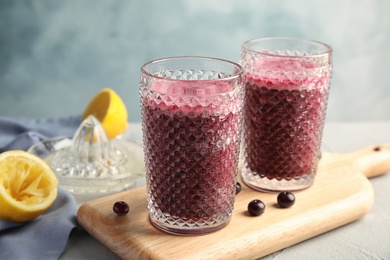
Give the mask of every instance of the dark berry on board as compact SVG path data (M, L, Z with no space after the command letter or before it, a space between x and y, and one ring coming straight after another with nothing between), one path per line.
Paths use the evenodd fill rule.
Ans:
M129 206L126 202L122 201L118 201L114 203L113 208L114 213L118 215L118 216L122 216L128 214L129 210Z
M287 208L292 206L295 202L295 197L293 193L289 192L280 192L277 198L278 205L282 208Z
M239 194L242 188L240 183L238 181L235 186L236 188L236 193L235 193L237 196L238 192Z
M265 205L261 200L255 199L256 200L252 200L248 205L248 211L251 215L256 216L258 216L264 213L265 209Z

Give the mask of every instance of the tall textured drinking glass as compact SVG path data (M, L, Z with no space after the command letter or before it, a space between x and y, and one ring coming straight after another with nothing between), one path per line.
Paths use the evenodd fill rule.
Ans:
M244 87L242 78L243 70L239 64L219 59L204 57L173 57L153 61L145 64L141 70L140 97L141 105L146 174L147 198L151 223L158 228L169 233L185 235L198 235L219 230L229 223L233 209L240 143Z
M246 41L242 46L241 64L244 68L245 88L244 123L244 160L242 176L245 183L255 189L269 191L301 190L307 188L313 183L320 154L320 149L332 69L332 50L330 46L320 42L295 38L263 38Z

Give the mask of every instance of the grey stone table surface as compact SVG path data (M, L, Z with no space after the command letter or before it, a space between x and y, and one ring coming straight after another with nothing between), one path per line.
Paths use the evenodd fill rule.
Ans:
M390 173L385 175L370 179L375 191L375 202L373 208L362 218L356 221L295 245L274 253L263 258L267 260L275 259L279 260L298 259L390 259L390 204L389 200L390 180ZM335 153L350 152L368 146L390 142L390 122L365 122L359 123L326 123L324 131L322 150ZM118 259L120 258L81 228L75 228L71 234L67 246L60 259ZM141 139L141 128L140 124L130 124L130 130L135 137ZM143 185L142 180L140 185Z

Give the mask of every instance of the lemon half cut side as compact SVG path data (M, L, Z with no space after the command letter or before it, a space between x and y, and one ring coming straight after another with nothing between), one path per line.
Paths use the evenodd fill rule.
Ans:
M58 179L46 162L34 155L24 151L12 150L0 154L0 218L3 219L16 222L24 222L36 218L48 209L53 203L57 196L58 190Z

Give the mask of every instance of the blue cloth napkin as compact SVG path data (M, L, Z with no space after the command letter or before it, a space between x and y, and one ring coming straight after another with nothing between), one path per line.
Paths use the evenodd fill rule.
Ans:
M54 119L16 119L5 117L0 117L0 153L9 150L26 150L35 143L52 137L66 135L73 135L77 129L81 122L81 116L75 116L71 117Z
M77 206L74 198L69 192L59 189L58 195L55 201L47 211L35 219L28 222L18 223L8 221L0 220L0 259L12 259L35 260L58 259L64 250L68 240L71 230L77 226L76 214L77 212Z
M46 259L58 259L65 247L72 229L77 226L76 214L77 212L77 205L72 195L65 190L59 189L57 198L51 207L44 213L37 218L28 222L22 223L18 223L0 220L0 259L21 259L25 260ZM81 116L56 119L15 119L4 117L0 117L0 153L9 150L26 150L35 143L52 137L64 135L73 135L81 121Z

